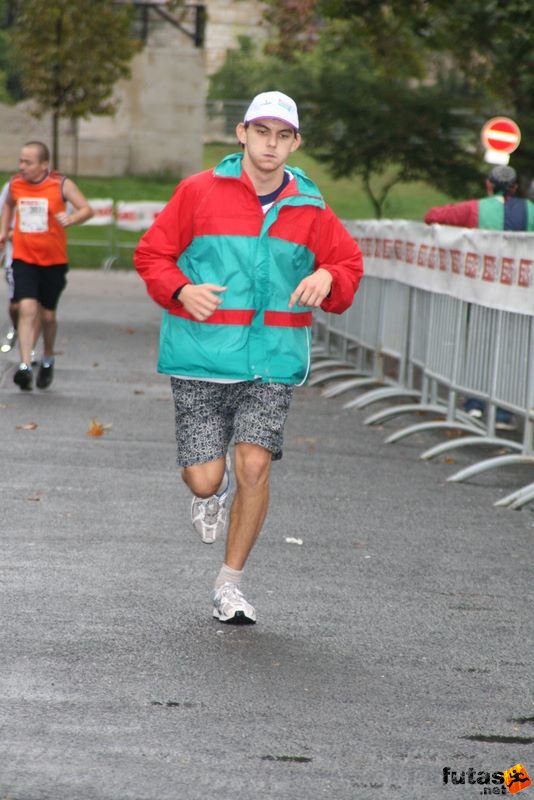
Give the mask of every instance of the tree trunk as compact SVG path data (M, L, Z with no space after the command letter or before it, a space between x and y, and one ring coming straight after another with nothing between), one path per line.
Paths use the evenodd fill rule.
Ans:
M55 41L57 50L56 61L53 66L54 90L54 108L52 118L52 136L53 168L59 170L60 166L59 155L59 124L61 103L60 58L61 49L63 44L63 18L64 8L61 8L61 13L58 15L56 23L56 32Z
M79 151L79 121L76 117L71 120L73 139L73 155L71 169L73 175L78 176Z
M59 110L54 110L52 114L52 168L58 171L60 167L59 156Z
M370 177L369 173L365 173L362 177L365 192L373 207L375 213L376 219L380 219L382 212L381 203L374 193L371 186Z

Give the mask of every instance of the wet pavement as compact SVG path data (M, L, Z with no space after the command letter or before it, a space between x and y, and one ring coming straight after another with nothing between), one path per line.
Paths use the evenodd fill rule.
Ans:
M155 373L159 313L134 273L73 271L60 306L55 383L46 391L22 392L12 383L16 354L0 355L1 503L0 800L343 800L469 798L507 793L498 774L520 762L534 774L534 711L532 693L532 549L534 513L494 508L493 502L534 477L526 468L494 471L465 484L446 484L446 477L473 458L473 451L422 463L418 453L439 440L428 433L386 445L384 436L408 420L393 420L380 429L362 424L369 412L343 411L347 397L326 400L316 387L298 389L287 428L284 460L273 466L272 503L266 526L248 564L244 591L259 613L257 626L227 627L211 619L210 590L223 555L223 541L207 547L196 539L188 523L189 497L176 472L172 405L168 379Z

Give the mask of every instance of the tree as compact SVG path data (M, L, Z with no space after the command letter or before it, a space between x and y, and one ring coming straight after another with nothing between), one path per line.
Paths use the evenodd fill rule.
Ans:
M355 39L354 27L350 22L335 20L321 26L315 46L309 49L291 48L291 56L255 54L250 42L230 54L226 63L212 81L211 97L236 98L236 87L247 97L268 87L276 86L298 99L302 130L307 151L325 164L335 178L358 175L378 218L382 215L388 195L395 183L429 179L445 191L454 194L480 189L482 176L476 158L476 131L482 125L475 119L473 109L479 101L475 90L449 76L427 83L413 77L420 74L421 65L417 59L380 58L377 52L378 40ZM407 54L409 35L405 31L401 37ZM271 5L282 0L270 0Z
M286 60L293 60L298 52L310 50L316 45L321 22L316 0L286 0L282 3L277 0L264 0L265 6L264 17L269 26L272 33L265 47L266 53L278 55Z
M353 38L372 50L381 64L391 64L391 53L399 53L399 43L408 43L407 64L417 58L424 71L419 76L440 80L452 70L477 97L477 108L483 121L494 115L506 114L512 116L519 124L523 134L521 146L512 157L512 162L525 177L525 183L534 173L534 6L531 0L399 0L392 1L384 0L318 0L321 11L330 19L343 20L350 24Z
M344 42L337 27L323 33L319 47L306 64L308 80L299 93L302 123L307 147L317 159L326 164L333 177L359 176L377 217L381 218L387 195L396 183L420 180L431 181L441 189L452 194L479 189L481 183L473 131L477 127L472 110L474 97L465 86L450 79L429 84L415 83L402 75L384 77L375 71L371 54Z
M429 44L451 53L462 74L473 84L484 87L487 98L485 109L487 113L486 118L503 113L513 117L522 129L522 141L520 147L511 157L511 162L526 182L534 176L534 4L529 0L472 0L468 3L455 0L451 9L451 3L441 0L433 0L431 4L434 8L435 18L435 29Z
M276 87L293 86L298 85L301 76L299 60L288 61L276 55L266 54L260 51L250 37L241 36L238 40L238 47L228 51L224 64L211 78L208 96L210 100L225 101L222 112L225 118L225 126L228 133L234 130L237 121L241 119L252 96L260 92Z
M325 163L335 177L359 175L378 216L382 214L389 190L398 181L428 180L454 197L480 193L487 167L483 162L480 134L483 123L493 115L507 114L515 118L523 131L523 142L511 159L528 184L534 172L534 6L531 0L390 0L266 0L266 18L274 28L263 54L232 52L232 70L225 73L225 66L213 80L211 96L235 96L236 85L246 96L274 85L298 98L305 141L310 152Z
M0 102L5 103L13 103L23 98L23 94L17 72L13 68L13 55L8 34L4 30L0 30Z
M424 43L429 31L428 0L316 0L317 7L328 20L342 20L348 23L348 37L354 44L363 49L370 55L375 69L381 76L396 76L400 75L423 78L426 70Z
M0 102L9 104L15 103L24 98L24 94L20 82L20 77L14 63L15 54L14 54L9 35L6 29L12 24L13 10L13 4L14 0L0 0Z
M11 36L25 94L36 101L35 115L39 116L52 111L52 146L54 167L59 167L59 120L63 117L74 120L95 115L112 115L116 109L116 100L111 96L117 79L129 76L129 63L140 44L130 37L131 8L124 6L115 6L107 0L33 0L20 0L15 19L15 26Z

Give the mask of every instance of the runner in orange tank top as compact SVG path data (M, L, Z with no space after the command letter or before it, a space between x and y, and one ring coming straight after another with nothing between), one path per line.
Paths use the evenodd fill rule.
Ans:
M11 180L0 223L0 247L4 247L16 209L13 233L13 254L14 300L19 302L18 335L21 362L14 376L14 381L22 390L31 390L33 386L33 373L31 359L35 326L40 318L43 337L43 355L36 382L37 388L47 388L53 380L54 358L54 346L57 330L56 310L60 295L66 284L66 274L68 270L65 227L83 222L92 216L93 212L85 197L73 181L49 169L49 149L41 142L31 140L22 147L19 162L19 172ZM67 201L74 210L67 213Z
M24 179L20 173L12 178L9 185L11 198L17 210L15 226L13 232L13 258L44 267L68 262L65 228L55 216L67 211L62 189L65 179L61 174L51 171L38 183L31 183Z

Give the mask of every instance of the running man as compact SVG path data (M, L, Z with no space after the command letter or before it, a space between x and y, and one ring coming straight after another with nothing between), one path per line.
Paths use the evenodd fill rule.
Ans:
M310 367L313 308L340 314L350 306L363 271L361 250L323 199L316 185L300 170L286 165L287 159L301 144L296 103L278 90L256 96L235 131L243 151L226 157L216 168L186 178L140 242L133 259L151 297L163 308L158 371L170 375L175 407L178 460L183 479L193 495L191 510L193 527L204 543L212 543L224 531L230 483L229 445L233 438L236 491L231 506L224 561L216 578L212 597L214 618L227 623L256 623L256 611L240 590L244 567L262 528L269 506L269 481L272 462L282 458L283 431L295 385L305 384Z
M93 212L84 196L73 181L49 168L50 156L46 145L38 141L29 141L22 147L19 160L19 172L11 179L0 222L0 247L5 246L13 220L13 256L14 302L18 303L18 321L17 330L21 362L14 376L14 382L25 391L33 389L33 373L31 357L36 329L40 320L43 339L43 354L35 385L44 390L53 381L54 359L54 347L57 331L56 307L65 285L68 268L66 227L84 222L92 216ZM67 201L71 204L73 211L67 212Z

